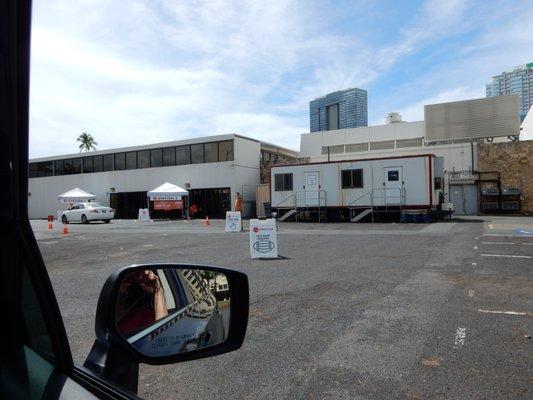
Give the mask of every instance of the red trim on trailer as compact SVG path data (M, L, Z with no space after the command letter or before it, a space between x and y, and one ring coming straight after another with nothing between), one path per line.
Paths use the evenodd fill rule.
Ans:
M269 168L285 167L290 166L303 166L307 165L328 164L348 162L369 161L377 160L400 159L408 158L431 157L435 157L435 154L425 153L426 154L412 155L401 156L383 157L358 159L339 160L304 163L281 164L273 165Z
M432 207L433 205L432 203L433 199L433 190L432 167L432 159L429 155L428 157L429 167L429 202Z
M407 205L403 206L403 208L408 209L432 209L432 206L430 205L425 204L421 205L422 204L418 204L416 205ZM325 206L327 207L322 207L320 208L331 209L347 209L351 208L351 207L345 206ZM294 207L290 206L292 207L273 207L273 209L294 209ZM353 207L354 208L368 208L368 206L359 206L357 207ZM384 206L374 206L377 208L382 207L386 207ZM309 207L312 208L314 207Z
M269 182L269 190L270 198L271 210L272 208L272 171L271 166L268 166ZM260 168L261 170L261 167ZM260 171L259 172L260 174ZM264 209L264 206L263 207Z

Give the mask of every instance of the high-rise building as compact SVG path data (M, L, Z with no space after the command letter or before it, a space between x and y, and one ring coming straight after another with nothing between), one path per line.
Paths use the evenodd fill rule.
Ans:
M507 94L517 94L519 97L519 112L522 122L533 103L533 63L529 63L527 64L515 67L512 72L502 72L501 74L494 76L492 83L486 84L486 97L492 97Z
M313 132L351 128L355 128L368 125L367 102L367 94L366 90L356 88L352 88L331 93L313 100L310 103L310 131Z

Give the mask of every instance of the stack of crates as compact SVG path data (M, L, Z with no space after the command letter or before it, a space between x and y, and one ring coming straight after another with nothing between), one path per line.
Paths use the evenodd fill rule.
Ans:
M432 221L431 214L426 210L405 210L401 212L400 221L402 223L429 223Z

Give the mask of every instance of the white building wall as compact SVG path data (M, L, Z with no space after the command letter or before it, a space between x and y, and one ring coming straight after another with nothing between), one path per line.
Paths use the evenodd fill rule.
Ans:
M297 192L303 192L305 183L305 173L318 171L321 189L326 191L326 207L363 206L370 205L370 196L360 197L373 190L383 188L385 180L385 167L401 167L406 197L405 205L418 206L430 205L430 178L429 163L430 157L412 157L410 158L398 158L390 159L308 164L281 166L274 166L271 170L272 207L295 207L295 196L290 197ZM363 188L343 189L341 182L341 171L347 169L363 169ZM293 173L293 191L275 191L275 181L274 174ZM384 199L380 189L373 193L375 197L375 205L383 205ZM438 205L438 196L433 187L431 205ZM358 203L352 203L359 198Z
M165 182L169 182L185 188L186 183L190 183L190 189L201 188L215 188L230 187L232 195L237 192L241 192L243 185L258 185L260 181L259 176L260 143L235 136L234 141L234 161L139 169L34 178L29 179L29 188L28 209L30 218L44 218L48 215L56 215L58 210L64 207L58 200L58 195L77 186L97 196L97 201L109 205L111 187L116 192L124 192L147 191L155 188ZM232 210L235 205L232 198Z
M300 157L312 162L346 160L428 154L444 157L444 169L448 171L466 171L472 168L472 151L470 143L453 143L437 145L398 148L379 150L373 150L357 152L346 152L338 153L322 154L323 147L394 140L425 138L425 128L423 120L418 122L407 122L350 129L301 134L301 140ZM477 149L474 143L474 162L477 157ZM474 165L474 169L478 166Z

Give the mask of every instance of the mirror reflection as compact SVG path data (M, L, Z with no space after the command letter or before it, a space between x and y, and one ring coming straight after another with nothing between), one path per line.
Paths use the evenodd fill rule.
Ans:
M119 333L140 352L149 356L166 356L198 349L218 344L225 340L229 331L230 309L230 292L226 275L209 270L156 268L135 270L126 275L121 283L116 308L116 326Z

